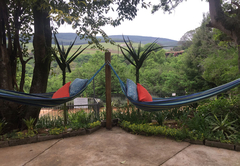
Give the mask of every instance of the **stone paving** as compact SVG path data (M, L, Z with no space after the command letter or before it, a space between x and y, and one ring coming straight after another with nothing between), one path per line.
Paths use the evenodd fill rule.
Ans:
M3 166L56 166L86 166L115 166L119 165L140 166L184 166L188 165L195 166L226 166L240 166L240 152L218 148L210 147L202 145L196 145L185 142L178 142L174 140L163 137L134 135L127 132L118 127L114 127L110 130L102 128L91 134L86 135L53 140L23 145L8 147L0 149L0 165Z

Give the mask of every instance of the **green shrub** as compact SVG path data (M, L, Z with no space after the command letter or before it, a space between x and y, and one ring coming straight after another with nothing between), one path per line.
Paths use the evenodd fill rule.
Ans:
M233 121L237 119L236 124L238 127L236 128L240 128L240 102L239 104L240 97L238 96L233 96L235 97L227 98L220 97L219 99L211 100L207 103L200 105L197 109L197 111L202 113L205 116L209 114L215 115L218 117L225 117L228 113L228 117L229 121Z
M100 126L101 124L101 122L100 121L96 121L96 122L89 123L88 126L89 128L93 128L97 126Z
M225 119L219 118L215 115L214 116L210 122L210 128L212 131L213 132L221 132L223 136L224 137L226 138L224 139L229 139L233 134L237 133L237 131L234 126L234 124L237 120L237 119L233 121L230 122L228 118L228 114L223 118Z
M27 134L28 137L32 137L35 136L35 132L36 132L34 129L34 124L36 119L34 118L29 117L31 118L27 119L23 119L23 120L26 125L28 129Z
M58 116L54 117L48 116L50 115L46 115L41 117L40 117L35 126L37 128L51 128L60 127L64 125L64 121L62 117Z
M86 113L86 112L82 110L83 111L81 111L74 113L68 115L68 126L74 129L75 130L81 128L88 128L88 124L94 122L96 120L95 115L95 113L93 111L89 113Z
M64 130L64 127L59 127L61 128L53 128L49 130L49 134L53 135L57 135L61 134Z
M116 112L115 110L112 117L114 118L118 118L123 121L129 121L133 123L140 124L149 123L153 120L157 120L158 116L160 116L160 114L155 112L151 112L139 110L133 105L128 106L130 107L126 106L121 108L118 108Z
M134 133L139 134L139 133L143 133L147 135L162 135L172 137L176 139L177 140L182 140L186 138L187 138L187 136L186 132L179 129L172 129L165 126L152 126L148 124L136 124L125 121L124 120L121 124L124 128L128 128L129 129Z
M192 138L199 138L199 136L202 132L204 138L211 140L217 140L223 142L228 142L232 140L238 141L238 137L237 136L239 132L236 131L240 128L239 113L239 97L234 97L229 99L225 98L221 98L213 100L209 100L205 103L201 103L198 107L196 111L191 118L185 118L184 121L185 121L184 126L186 128L190 131L190 136L192 133Z
M171 120L177 120L183 118L181 117L185 117L193 110L195 109L188 107L190 106L185 106L183 107L178 107L167 110L162 111L165 113L166 119Z

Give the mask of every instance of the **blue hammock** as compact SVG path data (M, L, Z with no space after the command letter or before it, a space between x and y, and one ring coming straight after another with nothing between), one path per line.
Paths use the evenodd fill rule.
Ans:
M105 63L93 76L93 77L89 79L85 85L79 90L79 92L72 96L63 98L59 98L53 99L51 98L54 92L49 93L31 94L20 92L13 91L0 89L0 98L6 100L19 103L22 104L38 106L43 107L53 107L64 103L72 100L78 96L84 91L94 78L101 70L105 65Z
M219 94L226 91L231 89L239 85L240 83L240 79L237 79L233 81L228 83L211 89L201 92L183 96L172 97L168 98L153 98L153 101L151 102L142 102L136 101L131 98L127 96L127 89L125 84L120 78L115 71L110 63L109 64L114 73L117 77L120 83L122 91L123 91L124 95L128 98L130 102L134 104L137 108L148 111L157 111L171 108L178 107L191 104L197 102L201 100L206 99Z

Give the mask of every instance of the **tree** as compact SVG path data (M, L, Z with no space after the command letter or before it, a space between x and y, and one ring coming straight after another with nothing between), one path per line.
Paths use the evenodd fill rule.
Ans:
M207 81L215 84L218 86L229 82L238 78L239 78L238 68L237 59L237 52L236 48L230 48L226 50L218 50L217 54L210 54L207 58L206 57L202 63L204 70L202 77Z
M72 44L71 42L68 48L65 53L64 45L62 45L62 48L61 48L57 39L56 34L54 34L55 45L56 43L58 50L58 51L60 55L60 59L57 55L53 50L53 54L59 66L62 71L62 79L63 77L62 85L65 85L66 81L66 67L71 74L70 63L77 57L88 47L91 45L88 45L84 48L81 50L80 50L82 46L81 46L72 54L70 58L68 58L68 56L77 38L77 36ZM67 112L66 103L64 103L64 125L68 124L67 123Z
M192 44L192 40L193 36L196 32L196 30L191 30L187 32L183 35L178 43L181 45L181 49L184 50L188 48Z
M78 28L78 34L83 39L91 39L91 42L98 43L100 42L96 39L96 34L100 33L104 37L106 41L109 41L105 32L101 30L101 27L108 24L115 26L120 25L121 22L126 19L131 20L136 16L139 5L142 7L148 7L146 3L139 0L109 0L101 1L95 0L91 1L81 0L70 0L68 3L62 0L35 0L31 1L23 0L1 0L0 3L0 73L0 89L23 91L25 79L25 67L27 62L31 59L26 52L25 45L33 35L33 39L34 55L33 59L35 64L34 68L32 81L30 89L30 93L45 93L46 91L51 61L51 53L52 32L53 28L50 23L51 21L55 21L59 26L65 22L72 24L73 28ZM5 119L7 123L6 130L19 129L26 127L21 119L28 119L31 117L37 119L40 111L40 107L29 106L18 104L3 100L0 100L0 119ZM111 16L106 16L105 14L114 9L114 5L117 5L116 11L118 14L117 18L111 18ZM17 83L16 76L17 70L20 66L22 68L22 72L20 86ZM31 25L34 25L34 34L32 31ZM98 44L101 49L102 47Z
M25 71L26 63L32 58L23 58L27 55L24 49L30 38L32 29L30 26L35 20L34 28L35 32L34 37L33 44L35 52L35 58L34 56L35 64L34 72L30 92L33 93L44 93L46 89L48 74L50 67L51 58L50 54L51 40L50 18L48 17L49 9L45 8L39 9L40 4L44 6L46 1L35 1L31 2L27 1L11 0L0 1L0 44L1 72L0 77L1 81L0 86L1 89L23 91L23 87L25 80ZM1 110L0 118L6 120L7 124L6 128L7 130L23 128L24 126L22 119L27 119L31 117L35 118L39 114L40 108L35 107L25 106L7 101L0 100ZM20 86L17 85L16 76L18 65L22 66L22 72ZM17 62L20 61L21 65Z
M147 46L147 48L141 52L141 42L139 43L137 51L135 48L134 48L132 43L128 37L128 44L124 37L123 38L123 39L127 47L127 48L120 46L121 51L124 56L128 61L129 62L135 67L136 84L139 83L139 73L140 69L142 66L144 62L153 52L153 51L158 50L162 48L161 46L157 46L156 48L157 42L157 38L154 42ZM128 55L126 54L127 51ZM125 50L126 52L124 52Z
M240 2L237 0L228 1L226 0L209 0L209 7L210 17L211 19L207 25L209 27L218 29L226 34L236 43L238 50L238 70L240 73L240 24L239 20L240 16ZM184 0L177 0L173 1L169 0L160 0L160 4L154 5L152 12L156 12L157 10L162 9L166 12L170 12L180 4Z

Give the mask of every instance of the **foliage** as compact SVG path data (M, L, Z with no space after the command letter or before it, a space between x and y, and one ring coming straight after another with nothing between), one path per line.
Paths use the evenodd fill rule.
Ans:
M155 119L158 123L158 124L162 126L165 119L164 113L162 112L154 112L153 114L155 115Z
M56 128L54 127L58 128L62 126L63 126L63 118L59 116L55 117L51 117L47 115L40 117L35 126L35 128L39 129L41 128L45 129L43 128Z
M88 126L89 128L93 128L97 126L100 126L101 124L101 122L99 121L94 121L96 122L89 123Z
M192 130L194 131L187 132L187 138L189 138L191 140L198 140L202 141L206 138L204 134L204 133L201 132L197 130Z
M215 103L219 100L222 101L222 99L211 101L207 101L207 103L201 103L197 109L188 109L190 107L182 108L177 120L179 129L174 129L163 126L157 126L145 121L140 121L136 120L142 118L140 114L136 116L134 113L126 111L121 112L118 117L122 117L122 121L121 125L125 128L130 129L133 133L151 135L158 135L158 134L162 135L171 136L177 139L184 140L182 139L188 138L192 140L202 140L206 139L211 140L217 140L226 143L239 143L240 138L240 134L237 130L240 126L238 122L239 118L234 117L235 119L230 121L229 117L230 113L226 110L222 110L225 112L228 112L223 119L218 118L222 112L216 115L213 115L207 106L211 103ZM160 118L160 124L162 119L161 116L157 117L150 113L150 119L155 119ZM168 118L167 114L165 114L165 118ZM173 112L170 112L170 114L177 110L176 108ZM157 114L162 114L161 112L157 112ZM208 109L204 109L205 106ZM174 117L173 115L169 117ZM125 120L128 119L128 121Z
M91 123L97 120L97 117L95 117L95 113L96 112L92 111L88 113L83 110L82 110L75 113L69 113L68 116L67 127L71 128L75 130L81 128L87 128L89 123ZM59 116L55 117L47 116L42 116L38 121L35 127L38 129L45 128L59 128L63 127L64 121L63 123L63 118Z
M201 139L216 140L227 143L234 142L239 142L239 132L236 131L240 128L239 117L239 103L238 105L239 97L233 97L229 99L222 98L211 100L205 100L205 102L201 102L200 104L194 112L184 115L180 118L180 122L182 122L182 126L188 130L188 137L195 140L203 140Z
M202 75L202 76L206 81L211 82L217 85L218 86L229 82L238 78L239 78L238 65L238 53L236 48L228 48L226 49L217 51L216 54L208 54L208 57L204 59L201 64L203 65L204 71Z
M28 119L23 119L23 120L26 125L28 129L27 136L31 137L34 136L36 131L34 129L34 124L36 120L35 118L31 118L31 117Z
M119 108L113 113L113 118L119 118L123 121L129 121L136 124L140 124L149 123L151 122L154 115L150 112L139 110L141 111L137 111L137 108L133 105L128 106L126 105L125 107Z
M138 124L151 123L153 119L157 121L159 125L163 125L163 122L166 120L178 120L182 118L183 116L187 116L191 110L189 107L179 108L175 108L168 110L161 110L152 112L144 111L143 110L137 111L137 109L134 105L130 104L129 106L125 105L124 107L118 107L116 111L113 111L112 118L118 118L122 120L128 121L132 123Z
M187 32L181 37L179 42L178 42L180 46L174 47L173 50L177 51L184 50L188 49L192 44L192 40L195 33L196 33L196 28L195 30L191 30Z
M34 118L30 117L30 118L26 120L27 119L23 119L23 120L26 125L28 129L29 130L33 130L34 124L34 122L37 120Z
M194 110L188 106L184 106L182 107L178 107L167 110L164 111L166 115L166 119L171 120L178 120L184 117L187 117L190 113L191 112Z
M194 112L194 114L192 118L183 118L185 121L184 120L182 126L188 130L189 130L189 135L190 139L196 140L198 139L202 140L207 137L210 133L209 125L209 121L207 120L205 115L201 114L201 112Z
M61 134L64 130L66 128L63 127L59 127L61 128L53 128L49 129L49 134L53 135L57 135Z
M215 115L218 117L225 117L227 116L229 121L233 121L240 118L239 107L240 109L239 100L239 96L235 96L230 98L228 98L230 99L221 97L218 99L210 100L207 102L198 106L197 111L205 116L208 115ZM237 124L240 128L240 120L236 121L236 126Z
M215 37L215 39L220 40L225 40L224 44L228 43L234 42L237 47L236 48L238 51L238 55L240 52L240 50L238 46L240 44L239 40L240 36L238 33L239 29L239 22L238 22L240 14L239 15L238 8L240 4L239 1L226 1L228 0L220 1L221 0L216 1L212 0L213 1L208 1L209 3L209 17L210 19L205 27L209 27L218 29L219 30L224 33L223 35L218 33L217 37ZM179 5L184 0L177 0L173 2L169 0L161 0L158 4L154 5L153 8L152 12L156 12L160 9L162 9L167 12L171 13L171 11ZM240 72L240 63L238 63L238 69ZM221 43L220 46L223 42L219 42Z
M17 138L22 139L24 139L26 135L25 133L21 132L17 132ZM27 135L28 135L28 134L27 133Z
M216 115L214 115L214 119L212 119L212 121L210 123L211 128L213 132L221 132L227 140L228 139L229 139L231 135L235 134L236 132L237 134L236 128L235 130L234 124L237 120L237 119L233 121L229 122L228 115L228 113L222 120L222 116L220 120Z
M75 130L81 128L88 128L88 124L94 122L96 118L95 117L94 112L87 113L83 110L79 111L75 113L69 114L68 117L68 126Z
M179 129L174 129L168 128L165 126L152 126L148 124L137 124L126 121L122 121L121 125L122 127L130 129L133 133L139 134L142 133L146 135L162 135L172 137L176 139L177 140L182 140L186 138L186 134Z

